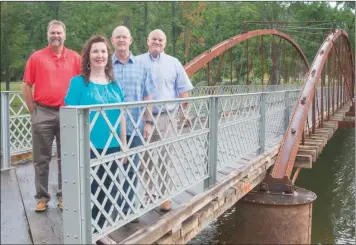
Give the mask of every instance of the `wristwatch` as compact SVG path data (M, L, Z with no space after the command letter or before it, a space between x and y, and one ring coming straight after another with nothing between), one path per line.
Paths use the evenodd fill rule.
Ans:
M154 123L152 120L146 120L145 122L146 124L150 124L151 126L155 124Z

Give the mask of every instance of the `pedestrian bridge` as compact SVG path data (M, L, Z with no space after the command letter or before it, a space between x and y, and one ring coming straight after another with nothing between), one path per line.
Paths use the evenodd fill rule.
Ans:
M2 201L2 212L8 209L25 210L17 214L18 222L14 222L13 212L4 218L9 220L1 226L9 231L8 240L17 243L11 235L12 229L16 229L17 239L22 237L25 242L46 243L89 244L107 236L115 243L150 244L186 243L214 220L248 193L265 182L266 176L285 181L283 188L292 189L301 168L310 168L322 150L353 106L354 76L353 72L354 62L346 34L341 30L337 30L329 35L316 55L313 63L310 67L299 47L288 35L275 30L256 30L232 38L215 46L184 66L188 74L194 80L206 67L205 78L209 83L220 75L222 56L234 47L247 40L268 35L278 36L290 42L300 60L281 85L265 85L263 77L260 85L236 85L196 87L191 93L191 97L186 99L115 104L111 105L65 107L61 108L62 174L64 209L59 211L55 199L57 176L57 167L55 161L51 161L50 190L53 198L46 213L34 213L34 170L32 164L24 164L11 168L10 162L18 162L31 152L31 135L29 117L20 92L2 92ZM142 108L140 119L144 120L144 112L153 107L159 108L159 114L151 114L154 124L147 140L137 129L136 135L142 140L143 145L133 148L127 147L116 153L105 154L111 140L121 141L115 132L123 116L138 129L140 122L133 119L131 111L135 108ZM107 139L106 146L102 153L97 152L90 140L90 133L98 118L103 118L112 133ZM160 132L160 140L154 142L150 140L159 120L163 115L169 117L170 125L164 132ZM122 114L113 125L108 121L105 110L120 109ZM172 210L166 213L159 210L159 204L172 199ZM26 231L27 224L32 238L17 235ZM175 110L169 111L165 109L173 102ZM98 183L99 187L91 192L92 183ZM134 157L138 157L138 166L134 164ZM97 215L92 218L92 210L96 210ZM90 159L91 150L96 157ZM134 172L134 178L129 177L130 172ZM125 205L129 207L127 212L123 211ZM249 82L249 67L246 75ZM139 218L138 224L131 222ZM129 197L130 191L135 198ZM295 82L286 83L290 79Z

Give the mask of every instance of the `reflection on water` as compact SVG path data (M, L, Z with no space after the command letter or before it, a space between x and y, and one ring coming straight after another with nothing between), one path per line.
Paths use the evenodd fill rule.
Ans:
M233 244L236 239L235 235L236 233L234 232L237 228L235 220L236 220L235 215L235 207L232 207L223 214L209 226L202 231L202 232L187 244Z
M312 191L317 194L317 198L313 205L312 230L312 243L327 244L355 244L355 129L338 129L333 137L326 146L311 170L303 169L300 174L296 184ZM237 217L235 217L235 208L232 207L191 241L187 244L233 244L236 239L234 231L239 228L235 226Z
M312 237L312 243L319 243L350 244L355 244L355 164L355 129L338 129L336 133L324 149L317 161L314 165L312 170L306 170L302 171L297 181L297 185L307 188L315 192L318 197L314 203L313 212Z

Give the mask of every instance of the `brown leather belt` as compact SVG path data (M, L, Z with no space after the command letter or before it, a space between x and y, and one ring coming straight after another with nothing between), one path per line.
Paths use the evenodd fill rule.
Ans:
M50 106L41 104L37 102L34 103L37 105L37 106L45 108L51 110L59 111L60 106Z

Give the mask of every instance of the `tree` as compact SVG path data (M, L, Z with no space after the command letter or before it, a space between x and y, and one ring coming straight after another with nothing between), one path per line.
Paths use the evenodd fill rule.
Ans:
M182 2L183 14L184 26L184 30L181 34L180 39L184 44L184 63L187 63L191 57L190 56L190 50L193 43L199 45L205 46L204 38L199 34L201 34L199 30L201 29L203 22L203 17L202 15L206 8L206 2L195 2L197 3L189 2Z
M1 80L9 79L17 80L22 78L25 64L29 56L35 51L47 46L47 40L46 35L48 22L53 19L63 20L67 27L67 33L66 46L76 51L81 52L84 42L94 34L102 34L109 38L114 28L120 25L127 25L130 29L134 41L130 50L136 55L147 51L146 39L149 32L155 29L161 29L166 33L167 39L166 52L176 57L183 63L189 62L193 58L222 41L243 32L243 21L298 21L294 26L278 25L248 25L249 30L269 28L276 28L292 36L299 44L311 63L325 36L331 30L331 23L318 26L305 24L305 21L318 20L334 20L338 28L345 29L348 33L353 49L355 44L355 4L351 2L338 3L336 7L332 7L326 2L63 2L55 2L1 2ZM284 76L281 56L278 47L278 39L276 43L277 47L271 47L272 37L265 37L264 44L265 57L264 70L268 72L275 65L273 80L279 82L279 76ZM246 51L245 44L236 46L224 59L227 64L233 59L233 72L245 81L247 68ZM261 58L255 51L249 54L249 64L252 68L250 77L255 76L261 77ZM256 49L259 42L253 39L249 41L249 50ZM212 61L212 69L219 64L219 58ZM287 51L287 62L291 62L291 51ZM272 48L273 60L269 53ZM206 72L202 72L202 76L207 76ZM316 28L327 28L322 30Z
M27 32L25 30L25 26L21 22L17 21L16 15L19 13L26 13L25 7L23 3L17 3L16 5L10 4L6 2L1 2L1 80L15 80L22 75L26 60L25 59L29 52L29 48L26 46L29 41L29 37Z

